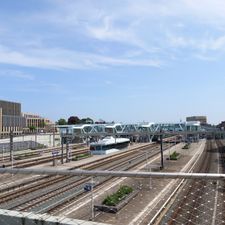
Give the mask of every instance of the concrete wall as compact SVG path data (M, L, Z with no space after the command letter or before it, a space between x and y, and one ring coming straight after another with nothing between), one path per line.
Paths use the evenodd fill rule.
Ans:
M54 139L55 141L55 146L59 146L61 142L60 140L60 136L59 134L55 134L55 138L53 134L39 134L37 135L28 135L24 136L16 137L13 138L14 146L14 150L23 150L36 147L39 144L44 145L47 147L53 147L54 143ZM5 138L7 139L0 139L0 151L2 151L3 147L6 153L9 149L9 145L10 141L9 138Z

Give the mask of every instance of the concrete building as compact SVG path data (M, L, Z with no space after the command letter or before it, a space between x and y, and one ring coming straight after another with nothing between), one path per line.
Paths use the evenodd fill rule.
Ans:
M22 133L25 126L25 118L23 118L21 111L21 104L19 103L0 100L0 136L10 135L9 134L11 130L14 134L20 134Z
M26 124L26 130L29 131L33 128L38 131L42 131L40 130L46 131L50 131L54 124L53 122L46 118L44 118L39 115L27 113L23 113L23 117L25 118Z
M194 122L199 121L201 125L206 125L207 123L207 117L205 116L192 116L190 117L186 117L186 121L189 122Z

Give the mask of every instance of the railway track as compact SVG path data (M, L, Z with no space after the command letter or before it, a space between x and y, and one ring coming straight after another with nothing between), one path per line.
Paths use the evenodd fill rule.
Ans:
M60 176L55 177L48 176L46 177L42 177L33 184L28 183L24 185L13 187L17 189L9 189L4 193L5 190L1 191L0 198L0 208L12 209L16 210L25 211L34 211L40 213L46 212L50 212L55 210L59 207L65 204L66 201L76 198L83 193L83 185L87 182L87 178L68 177ZM140 153L140 149L145 150L149 148L149 145L141 148L140 147L120 154L109 156L101 160L98 160L94 162L87 163L80 167L84 169L95 169L97 168L111 170L118 169L123 170L127 170L142 162L146 159L146 153ZM159 153L158 145L151 145L151 157L154 155ZM100 185L107 180L111 178L101 179L98 181L98 185ZM76 169L79 167L74 167L72 169Z
M35 153L35 156L31 158L28 156L26 160L26 158L22 160L18 159L14 159L13 163L13 167L18 168L24 168L38 165L50 162L53 160L52 156L40 156L43 154L50 153L53 151L59 151L62 149L58 148L53 148L55 149L39 151L38 152L39 155L37 157L37 152L33 152ZM73 157L77 155L86 153L90 152L88 147L82 147L82 149L71 149L71 157ZM10 159L8 156L8 160L9 161L5 160L1 163L6 167L11 167L11 164ZM57 155L59 156L55 156L55 159L61 159L61 155ZM25 155L23 154L17 154L16 157L19 158L19 157ZM66 157L66 153L64 153L64 157Z
M165 214L164 218L158 223L155 224L166 225L178 225L182 224L189 225L204 224L217 225L224 224L225 219L223 211L225 206L224 201L223 192L225 191L225 187L224 182L204 180L190 180L185 182L180 190L178 190L178 193L174 202ZM196 167L195 167L193 172L200 173L217 173L224 172L225 153L225 149L224 144L219 141L208 141L205 151ZM223 193L219 193L220 190Z
M69 169L69 170L78 169L89 169L89 170L97 168L108 163L112 160L116 160L121 158L125 156L128 156L141 149L145 149L147 147L143 146L145 147L137 147L132 149L128 151L122 152L118 154L110 156L108 156L102 159L102 158L99 159L94 161L94 162L83 163L83 164L79 166L75 166ZM37 182L44 182L41 184L45 185L45 181L43 180L46 180L48 184L48 179L52 177L50 176L45 176L43 177L35 177L35 180L30 180L24 183L12 185L10 186L6 185L8 186L5 188L0 188L1 193L8 192L11 190L15 190L19 188L30 184L33 185L37 185ZM60 178L54 177L55 181L54 179L55 182L60 181ZM157 144L150 145L154 147L154 146L157 147ZM150 146L149 144L148 146Z

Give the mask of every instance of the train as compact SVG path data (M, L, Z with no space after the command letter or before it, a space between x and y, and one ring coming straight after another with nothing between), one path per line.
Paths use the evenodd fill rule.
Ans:
M90 143L90 149L92 153L95 152L99 152L103 154L105 154L102 152L107 152L107 150L118 150L124 148L126 148L130 143L130 139L126 138L115 138L111 136L108 136L102 139L97 142L94 142Z

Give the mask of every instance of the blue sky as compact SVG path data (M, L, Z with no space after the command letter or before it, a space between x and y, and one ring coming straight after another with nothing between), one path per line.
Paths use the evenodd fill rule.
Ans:
M190 115L207 115L210 122L216 124L225 119L225 108L224 104L225 90L225 1L221 0L141 0L137 1L127 0L120 1L110 0L26 0L20 1L9 0L0 2L0 99L22 102L22 111L27 112L38 113L53 120L74 115L96 119L102 118L108 121L129 122L151 121L158 122L176 122Z

